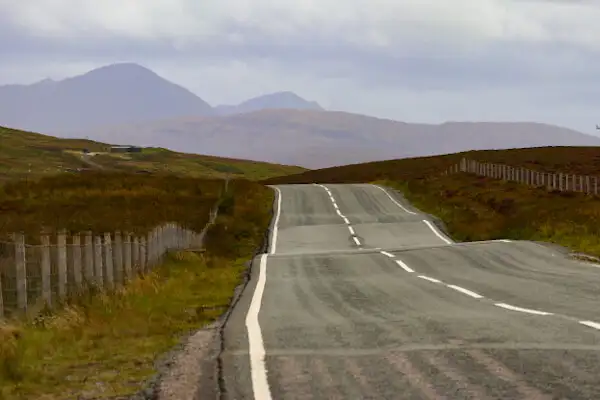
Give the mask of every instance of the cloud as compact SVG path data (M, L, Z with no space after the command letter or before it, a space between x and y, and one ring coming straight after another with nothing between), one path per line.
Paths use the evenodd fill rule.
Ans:
M396 98L403 110L410 109L410 98L426 109L412 114L435 119L442 115L482 116L515 115L554 118L561 108L578 117L599 105L588 86L595 81L600 58L600 2L569 0L293 0L102 0L0 0L0 83L37 80L49 75L59 78L117 61L136 61L160 72L163 76L187 87L214 103L239 101L265 91L297 90L324 103L379 115L405 117L407 112L395 110L389 102Z

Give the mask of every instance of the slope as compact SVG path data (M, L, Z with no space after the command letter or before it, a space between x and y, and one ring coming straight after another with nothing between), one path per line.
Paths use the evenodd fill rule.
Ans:
M63 139L45 135L0 127L0 181L9 179L41 176L79 169L94 169L96 164L106 169L136 172L136 171L167 172L196 177L222 177L226 175L251 179L263 179L269 177L304 171L304 168L243 160L179 153L159 148L149 148L140 153L122 154L109 154L110 144L80 139ZM101 154L85 157L82 153L83 148Z

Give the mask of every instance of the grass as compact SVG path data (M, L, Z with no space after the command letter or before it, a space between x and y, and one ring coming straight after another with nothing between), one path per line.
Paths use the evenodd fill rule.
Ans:
M147 171L155 173L168 173L192 177L221 178L229 176L254 180L304 171L304 168L244 160L182 153L160 148L146 148L142 153L120 154L108 153L110 144L80 139L64 139L46 135L0 127L0 183L16 179L34 179L63 172L67 169L88 168L97 168L96 165L89 165L80 156L82 149L103 153L89 158L92 162L106 169L126 172Z
M61 174L42 178L36 182L18 181L10 182L0 188L0 235L23 230L32 241L42 229L52 230L65 229L72 233L90 230L95 233L110 232L119 230L142 234L163 223L172 221L195 230L201 230L208 220L209 210L214 206L224 187L224 181L220 179L205 179L166 175L143 175L100 171L81 175Z
M518 166L546 172L562 172L576 174L600 175L600 148L570 147L549 147L544 148L470 152L437 156L369 163L309 171L301 174L269 179L263 183L345 183L378 182L401 190L410 202L423 211L439 217L446 225L451 236L457 241L472 241L504 238L550 242L564 246L574 251L600 256L600 198L574 193L550 192L544 189L462 173L440 177L441 172L464 157L474 160Z
M163 265L146 276L138 278L126 287L114 293L97 293L75 301L63 309L42 319L12 322L0 328L0 399L41 399L106 398L129 395L140 389L143 383L155 373L155 362L158 356L172 348L186 332L198 329L217 318L229 302L245 268L244 263L249 260L260 243L270 220L273 194L270 189L249 181L235 181L230 184L230 192L221 205L216 223L209 231L204 258L189 252L172 253Z

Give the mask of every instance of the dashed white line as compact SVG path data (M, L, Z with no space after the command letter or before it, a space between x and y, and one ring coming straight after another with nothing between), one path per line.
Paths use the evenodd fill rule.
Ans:
M348 218L344 216L342 216L342 218L346 224L350 225L350 222Z
M403 262L403 261L396 259L395 262L402 268L407 272L412 273L415 271L412 269Z
M423 221L433 232L433 233L447 244L452 244L453 242L447 238L442 235L434 226L431 222L427 220L423 220Z
M353 239L356 244L356 245L360 246L361 244L361 243L357 237L356 236L352 236Z
M417 276L422 279L430 281L436 283L443 283L440 280L432 278L427 276L421 275Z
M384 192L392 201L395 204L403 210L408 213L414 215L416 215L416 213L407 209L397 201L383 188L377 185L372 185Z
M281 192L279 188L275 187L276 194L277 198L277 208L274 222L273 226L271 245L271 249L270 254L274 254L276 249L278 229L278 225L280 217L281 211L281 207L282 197Z
M267 371L265 361L265 351L264 344L258 318L266 281L266 265L267 255L263 254L260 260L259 274L256 286L246 318L246 325L248 333L249 351L251 375L252 388L255 399L262 399L269 400L272 398L267 378Z
M380 251L380 253L390 258L394 258L395 256L392 254L386 251Z
M553 315L553 313L535 310L524 308L514 306L504 303L496 303L495 305L499 307L514 311L538 315Z
M349 230L352 235L355 235L355 232L352 226L348 226L348 228Z
M600 330L600 323L598 323L591 321L579 321L580 324L585 325L587 326L595 329Z
M445 285L448 287L467 295L477 299L482 298L484 297L480 295L479 294L467 289L463 288L459 286L453 285Z

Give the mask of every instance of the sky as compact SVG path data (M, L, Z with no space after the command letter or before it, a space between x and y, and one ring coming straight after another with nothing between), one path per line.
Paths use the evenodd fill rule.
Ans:
M260 94L288 90L328 108L411 122L441 123L447 121L533 121L551 123L595 134L595 124L600 122L600 1L594 0L151 0L0 0L0 84L20 83L29 84L46 78L61 79L117 62L135 62L194 92L212 105L237 103Z

